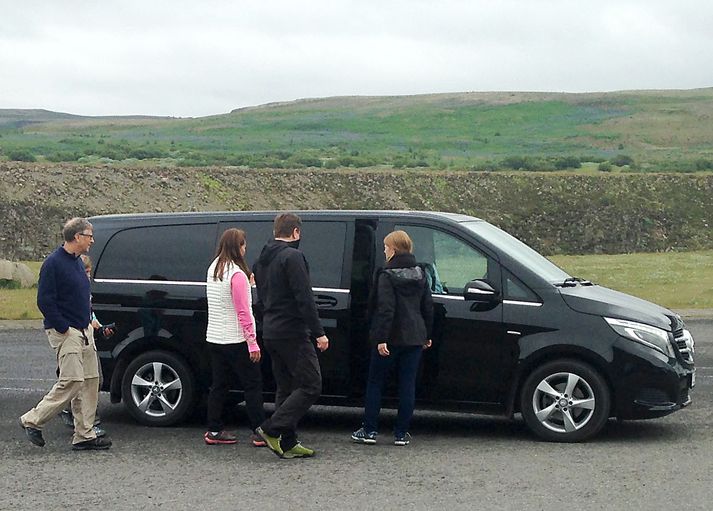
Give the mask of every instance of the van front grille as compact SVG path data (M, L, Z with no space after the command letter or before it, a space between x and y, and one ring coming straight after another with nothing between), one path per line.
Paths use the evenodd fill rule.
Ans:
M693 363L694 347L693 338L687 330L681 330L681 332L676 335L674 339L676 346L683 360L689 363Z

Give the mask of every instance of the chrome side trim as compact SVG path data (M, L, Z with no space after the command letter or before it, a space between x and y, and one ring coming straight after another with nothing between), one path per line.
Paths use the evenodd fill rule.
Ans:
M537 302L533 302L510 300L503 300L503 304L513 305L517 305L535 307L540 307L544 304ZM432 294L433 299L440 298L450 300L460 301L464 301L466 299L462 296L437 294Z
M313 292L327 292L336 293L349 294L351 290L347 289L335 288L330 288L314 287L312 288Z
M176 285L199 286L206 286L206 282L188 281L155 280L124 279L103 279L99 278L94 280L95 282L100 283L130 284L155 285Z
M177 285L200 286L206 286L206 282L192 281L151 280L129 279L106 279L98 278L93 280L98 283L130 284L155 285ZM350 293L350 289L313 287L313 292L326 292L348 294Z
M465 300L463 296L454 295L436 294L432 293L432 298L441 298L449 300L463 301Z
M504 300L503 302L504 304L513 305L517 305L533 307L541 307L543 304L539 302L517 301L515 300Z

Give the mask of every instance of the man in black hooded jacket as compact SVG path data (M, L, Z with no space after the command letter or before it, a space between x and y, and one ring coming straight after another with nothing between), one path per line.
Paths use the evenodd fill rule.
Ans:
M263 340L272 361L272 367L276 385L276 411L257 430L272 451L282 458L298 458L314 456L314 450L305 447L298 441L296 429L299 421L320 396L322 383L319 363L311 337L316 338L317 348L324 352L330 344L320 323L312 291L306 259L298 247L301 234L301 219L293 213L282 213L275 218L274 227L275 239L264 246L254 269L258 298L258 308L262 310Z

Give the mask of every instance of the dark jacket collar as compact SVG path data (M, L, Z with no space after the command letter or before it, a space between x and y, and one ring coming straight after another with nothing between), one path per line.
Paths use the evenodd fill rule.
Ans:
M390 261L387 262L386 267L387 269L400 268L408 268L416 266L416 260L414 255L410 253L404 253L400 254L395 254Z
M268 242L263 248L259 257L259 263L263 265L267 265L281 252L289 247L288 243L284 241L275 239Z

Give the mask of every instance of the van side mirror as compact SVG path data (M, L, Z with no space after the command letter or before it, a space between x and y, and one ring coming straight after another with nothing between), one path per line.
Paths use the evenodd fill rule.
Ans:
M498 301L499 297L499 293L495 290L491 284L484 280L477 279L469 282L465 285L463 296L466 301L472 301L484 303L492 303Z

